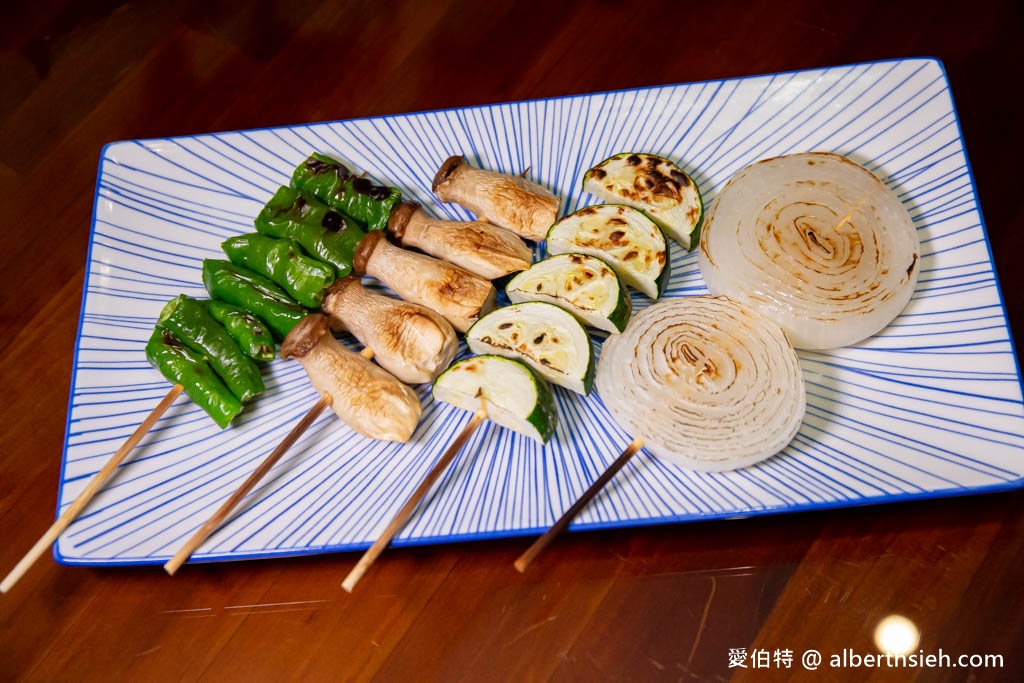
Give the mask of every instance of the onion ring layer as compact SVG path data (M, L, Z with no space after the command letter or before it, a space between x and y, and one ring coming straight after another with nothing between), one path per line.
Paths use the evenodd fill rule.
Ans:
M645 440L647 449L656 456L694 470L723 471L746 467L776 454L792 440L802 421L806 407L804 384L797 356L780 327L749 307L724 297L697 296L659 301L633 317L624 332L605 341L598 367L596 385L603 402L621 426Z
M882 330L908 303L918 279L920 244L912 220L900 201L870 171L839 155L827 153L804 153L763 160L736 172L715 200L700 240L699 267L710 292L750 304L782 326L796 348L825 349L854 344Z

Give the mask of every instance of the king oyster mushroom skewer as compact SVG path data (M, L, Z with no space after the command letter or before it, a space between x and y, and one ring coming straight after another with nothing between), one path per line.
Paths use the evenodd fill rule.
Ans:
M456 221L434 218L426 214L418 203L405 202L392 209L387 229L406 247L413 247L465 269L489 280L495 279L528 268L532 261L532 250L514 233L508 229L480 221Z
M328 317L318 313L312 313L305 318L289 333L281 347L281 358L295 358L303 367L316 391L331 395L333 411L355 431L367 437L383 440L405 442L411 438L421 416L421 406L415 392L386 371L363 356L346 348L329 333Z
M544 241L548 230L555 221L560 203L559 198L542 186L519 176L471 167L462 155L453 155L444 162L433 179L432 190L442 202L456 202L474 213L483 220L511 230L523 238L535 241Z
M375 277L406 301L426 306L440 314L458 331L465 332L476 320L494 307L497 292L491 282L479 276L435 258L405 250L389 243L381 231L370 231L357 246L352 268L358 273Z
M373 350L376 362L404 383L416 384L430 382L449 366L457 350L458 341L454 329L442 316L427 307L395 299L367 290L356 276L348 276L335 282L324 297L322 310L340 323L365 346Z

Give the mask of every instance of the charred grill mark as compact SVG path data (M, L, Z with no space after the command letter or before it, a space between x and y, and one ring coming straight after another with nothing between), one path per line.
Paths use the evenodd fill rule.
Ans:
M544 340L546 335L547 334L542 332L542 333L533 339L533 343L536 344L541 344Z
M672 168L670 172L671 177L678 183L680 187L686 187L690 185L691 181L688 175L676 168Z
M916 266L918 259L918 255L915 253L913 256L911 263L907 269L907 275L909 278L912 274Z
M498 327L498 329L503 330L510 329L513 325L513 323L509 322L504 322L506 323L501 323Z
M334 167L334 165L316 158L314 157L309 157L306 162L306 166L309 171L315 175L320 175L332 171Z
M626 159L626 163L630 166L637 166L641 163L641 159L639 155L635 154L630 154Z
M609 234L608 239L612 242L617 244L625 237L626 233L622 230L616 230Z
M639 251L633 250L626 254L622 257L624 261L629 261L634 259L639 256Z
M598 168L596 168L591 171L591 177L596 180L601 180L605 178L607 174L605 170Z

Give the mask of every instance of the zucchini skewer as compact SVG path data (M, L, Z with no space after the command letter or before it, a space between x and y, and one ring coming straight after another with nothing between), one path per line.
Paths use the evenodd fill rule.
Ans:
M642 211L666 233L687 250L692 250L696 246L703 215L703 202L698 188L691 177L666 158L650 154L626 152L609 157L586 172L583 181L583 190L606 202L624 204Z
M670 263L665 237L658 226L641 212L625 205L602 204L585 207L561 219L553 225L547 235L548 254L581 253L600 258L608 263L626 284L640 291L652 299L657 299L664 291L669 281Z
M512 302L540 301L550 303L569 311L586 324L613 334L621 332L628 322L632 311L632 301L626 290L626 286L608 264L596 257L575 253L553 255L536 263L509 281L505 291Z
M371 547L367 550L343 581L342 588L350 592L399 531L404 527L436 481L447 468L482 422L488 419L545 443L554 432L556 416L551 389L521 362L497 356L473 356L454 365L434 381L434 398L475 412L470 420L456 437Z
M497 309L480 319L467 331L466 340L471 350L478 354L494 354L523 361L545 379L580 394L589 394L593 385L595 367L593 351L589 336L578 320L564 309L545 302L524 302Z

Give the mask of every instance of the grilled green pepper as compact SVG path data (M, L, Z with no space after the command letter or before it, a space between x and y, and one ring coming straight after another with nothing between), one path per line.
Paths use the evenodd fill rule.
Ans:
M357 244L366 234L353 219L332 209L312 196L304 196L294 188L281 186L255 219L255 227L259 233L275 238L288 238L297 241L306 253L334 267L338 279L351 273L353 255Z
M295 325L306 316L307 312L270 280L246 268L237 266L227 261L208 259L203 263L203 283L211 297L236 305L252 313L266 322L275 338L281 341Z
M158 318L157 326L170 332L186 346L195 352L201 354L237 398L244 402L262 393L265 389L259 368L239 347L227 330L211 316L200 301L184 295L180 295L165 305Z
M145 348L147 360L170 382L182 385L185 393L211 417L220 428L226 428L231 420L242 411L242 403L231 392L219 378L207 362L198 354L189 349L169 331L158 327L154 331Z
M297 302L310 308L319 308L326 288L335 280L333 268L302 253L297 243L288 239L277 239L256 233L234 236L222 242L221 247L231 261L236 265L248 268L268 278L281 287Z
M326 155L314 153L296 168L292 176L292 185L303 193L313 196L337 211L353 218L372 230L384 230L387 226L391 211L401 200L401 192L396 188L376 185L367 178L356 176L340 162Z
M228 331L241 349L251 358L258 361L268 361L273 360L275 353L275 344L266 324L256 316L237 306L222 301L211 299L204 302L208 313Z

